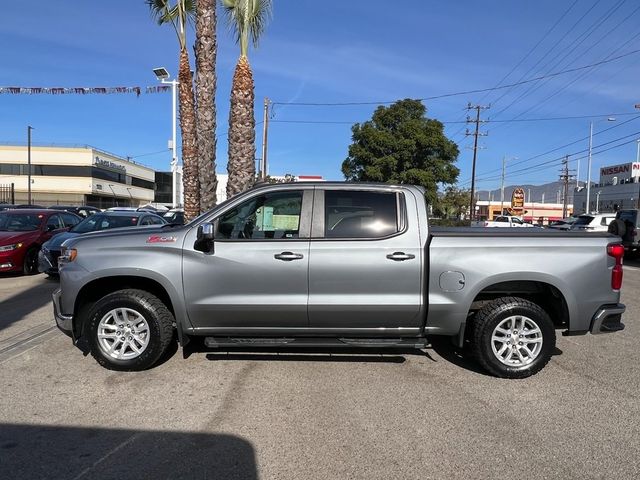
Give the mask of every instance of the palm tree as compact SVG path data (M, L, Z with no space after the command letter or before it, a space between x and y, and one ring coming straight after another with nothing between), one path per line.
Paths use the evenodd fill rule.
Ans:
M215 105L216 73L215 67L217 50L216 37L216 0L196 0L196 41L195 45L196 67L196 116L200 193L200 213L205 212L215 206L217 199L216 195L217 181L215 170L216 140L216 109Z
M178 80L179 84L179 111L182 145L184 202L185 218L189 220L197 216L200 211L200 185L198 167L198 160L193 83L187 47L186 28L188 20L192 20L195 10L193 0L176 0L175 5L170 5L170 0L145 0L158 24L171 24L176 32L180 47Z
M258 43L259 37L263 34L272 12L272 0L221 0L222 4L225 9L229 26L236 33L236 40L240 47L240 56L234 72L231 94L231 105L229 119L228 173L227 196L230 197L251 187L255 179L255 129L254 106L254 85L252 71L247 57L250 37L255 49Z

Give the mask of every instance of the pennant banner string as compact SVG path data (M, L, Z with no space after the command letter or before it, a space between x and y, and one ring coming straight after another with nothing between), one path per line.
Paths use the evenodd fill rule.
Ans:
M164 85L160 85L143 88L137 86L131 87L75 87L71 88L55 87L0 87L0 94L24 94L28 95L43 94L61 95L72 94L86 95L87 94L134 94L138 96L143 92L147 94L160 93L164 93L170 90L172 86Z

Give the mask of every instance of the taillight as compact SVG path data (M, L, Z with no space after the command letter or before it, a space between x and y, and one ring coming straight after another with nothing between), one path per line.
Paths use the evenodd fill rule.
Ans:
M611 281L611 286L613 290L620 290L622 285L623 275L623 265L624 248L622 244L611 244L607 246L607 254L615 259L615 266L613 267Z

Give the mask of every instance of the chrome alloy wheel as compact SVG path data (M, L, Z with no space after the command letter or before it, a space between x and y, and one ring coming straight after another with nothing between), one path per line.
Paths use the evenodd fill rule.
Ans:
M148 324L144 317L138 312L129 308L118 308L110 311L103 316L99 323L97 331L98 343L102 351L107 355L115 359L122 360L128 360L136 358L144 352L148 345L150 333Z
M525 316L519 315L507 317L497 325L492 334L491 343L492 350L497 359L502 363L508 366L517 367L525 366L530 364L537 358L541 351L543 341L542 332L538 325L531 319Z

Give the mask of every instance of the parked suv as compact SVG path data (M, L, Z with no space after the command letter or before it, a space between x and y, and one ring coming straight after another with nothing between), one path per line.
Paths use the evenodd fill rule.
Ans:
M586 214L580 215L571 227L571 230L594 232L607 232L609 224L616 218L616 213L603 213L601 214Z
M81 219L77 215L67 212L60 212L44 209L24 209L20 210L9 210L0 212L0 272L22 272L27 275L38 273L38 254L42 244L58 233L64 232L79 223Z
M623 236L622 234L623 243L627 252L637 255L640 253L640 240L638 237L638 225L640 225L640 209L629 209L627 210L621 210L617 212L616 219L623 220L625 227Z

